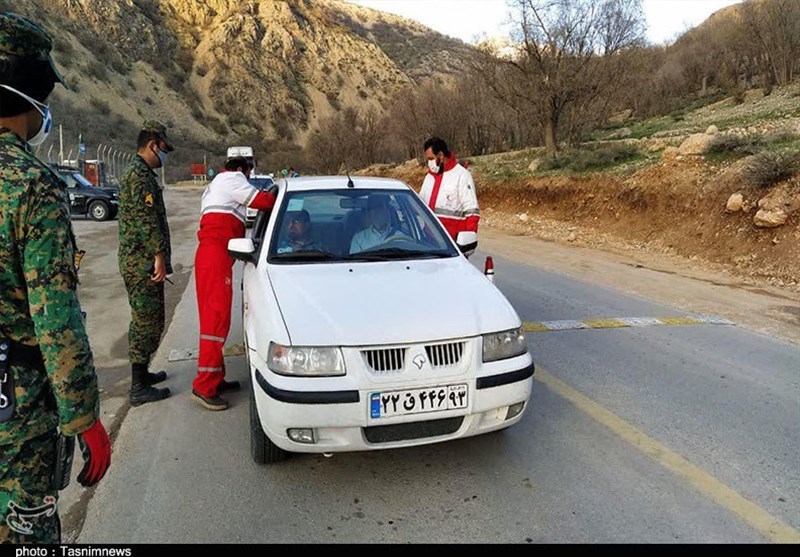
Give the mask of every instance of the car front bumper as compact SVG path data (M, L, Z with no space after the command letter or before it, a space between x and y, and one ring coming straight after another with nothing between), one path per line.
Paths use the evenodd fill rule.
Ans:
M275 445L290 452L303 453L332 453L396 448L424 445L482 434L508 427L520 421L527 408L530 397L535 367L530 354L488 365L491 370L490 374L475 376L444 382L467 384L469 396L467 408L374 419L370 415L370 397L379 387L313 391L285 388L274 383L287 379L261 370L257 364L251 370L258 412L265 433ZM311 444L297 442L289 438L288 429L312 429L315 443ZM297 385L313 383L314 379L291 378L288 382Z

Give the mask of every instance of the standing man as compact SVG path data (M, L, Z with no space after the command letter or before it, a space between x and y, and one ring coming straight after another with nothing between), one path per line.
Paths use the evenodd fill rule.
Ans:
M57 446L72 447L77 436L86 463L77 480L84 486L92 486L103 477L110 463L110 440L99 418L99 395L92 354L77 297L76 244L66 200L66 184L32 153L31 146L42 145L53 123L46 101L57 83L65 84L50 56L52 39L37 25L12 13L0 13L0 420L0 422L0 543L60 543L61 537L57 503L58 493L70 471L57 475Z
M131 404L135 406L167 398L170 393L169 388L158 388L151 386L166 379L166 372L149 373L148 369L152 356L157 350L165 325L164 280L172 273L170 236L162 190L157 181L155 170L163 166L168 152L175 150L166 136L166 127L160 122L149 120L143 124L137 139L137 154L123 173L120 186L118 219L119 223L119 266L125 285L131 310L131 319L128 336L132 379L129 397Z
M245 237L246 209L268 210L273 207L276 199L276 186L269 192L263 192L251 184L248 179L253 168L253 161L238 156L227 161L223 172L217 175L207 187L202 198L197 250L195 260L195 276L200 328L198 372L193 384L192 396L202 406L213 411L226 410L230 404L219 393L238 390L240 386L237 381L225 381L225 369L223 349L230 328L233 293L232 284L234 261L227 252L229 239Z
M480 213L475 185L471 173L457 161L442 139L434 137L427 140L424 145L424 152L428 166L428 172L423 182L420 195L424 202L433 210L452 238L456 240L460 232L473 232L477 235Z

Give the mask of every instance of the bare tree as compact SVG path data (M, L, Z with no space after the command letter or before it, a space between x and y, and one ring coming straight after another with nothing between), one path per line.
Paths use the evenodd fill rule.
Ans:
M627 48L641 44L645 28L641 0L512 0L516 29L514 38L518 46L518 54L505 59L512 72L504 72L504 86L494 89L511 104L517 105L521 114L526 113L538 121L547 151L554 154L559 149L559 125L569 106L575 104L585 107L596 104L601 97L612 94L619 82L611 74L621 69L618 55Z
M800 3L796 0L749 0L742 5L742 16L744 24L748 30L756 39L764 57L768 62L772 79L779 85L786 85L794 79L797 68L800 63Z
M321 121L318 129L309 140L306 157L316 170L324 172L337 172L344 164L351 170L359 169L383 160L385 150L384 139L385 135L382 128L382 121L378 112L372 107L362 111L352 107L348 107L340 112L326 118Z

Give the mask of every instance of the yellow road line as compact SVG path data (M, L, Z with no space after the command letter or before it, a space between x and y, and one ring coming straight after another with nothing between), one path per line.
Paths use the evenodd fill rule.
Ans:
M600 424L605 426L624 440L648 455L673 473L687 482L707 497L738 516L756 530L775 543L800 543L800 532L783 522L730 488L702 469L694 465L662 444L646 435L611 412L543 370L538 366L534 377Z
M583 321L584 324L593 329L608 328L616 328L629 327L629 325L617 319L595 319Z
M658 318L652 317L637 317L603 318L584 320L529 321L522 322L526 332L544 332L589 329L599 329L656 326L685 326L708 325L733 325L734 323L723 318L707 316L696 317L679 316Z
M670 317L668 318L659 318L659 320L665 325L679 326L688 325L697 325L702 322L690 317Z

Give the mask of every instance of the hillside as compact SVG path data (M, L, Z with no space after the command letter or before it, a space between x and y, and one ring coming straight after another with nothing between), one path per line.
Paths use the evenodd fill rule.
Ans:
M731 97L675 116L624 122L626 139L601 138L576 150L563 152L555 162L544 155L543 148L476 157L469 160L481 204L483 226L557 242L592 247L633 256L650 256L662 269L692 268L699 272L719 269L754 287L774 286L800 293L800 85L776 89L767 97L762 90L751 90L740 104ZM397 166L377 165L358 173L396 177L418 189L426 170L415 160Z
M221 153L225 145L245 141L277 160L298 150L319 119L346 106L382 108L397 89L427 77L445 81L458 68L469 47L408 20L335 0L0 0L0 9L18 12L43 25L55 37L55 58L71 86L71 91L56 90L52 108L72 146L81 132L91 154L100 142L129 150L135 128L146 116L165 120L172 128L179 147L174 159L179 165Z

